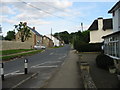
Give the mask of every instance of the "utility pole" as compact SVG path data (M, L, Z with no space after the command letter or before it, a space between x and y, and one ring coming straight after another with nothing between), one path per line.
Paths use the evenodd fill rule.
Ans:
M52 39L52 27L51 29L51 41Z
M83 30L83 23L81 21L81 33Z
M0 24L0 34L2 31L1 25Z

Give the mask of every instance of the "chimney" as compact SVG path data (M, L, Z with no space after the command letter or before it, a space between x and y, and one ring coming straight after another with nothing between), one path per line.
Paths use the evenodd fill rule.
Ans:
M27 27L27 22L25 22L24 23Z
M35 27L33 27L33 30L35 30Z
M100 17L98 19L98 30L103 30L103 19L104 18Z

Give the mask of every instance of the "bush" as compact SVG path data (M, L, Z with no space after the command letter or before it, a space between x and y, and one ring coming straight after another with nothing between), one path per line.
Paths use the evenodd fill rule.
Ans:
M82 52L98 52L103 51L101 49L102 43L89 43L91 44L82 42L76 42L76 46L75 44L74 47L77 51Z
M108 70L110 68L108 67L114 66L114 60L108 56L102 53L103 54L98 55L96 59L96 65L101 68Z

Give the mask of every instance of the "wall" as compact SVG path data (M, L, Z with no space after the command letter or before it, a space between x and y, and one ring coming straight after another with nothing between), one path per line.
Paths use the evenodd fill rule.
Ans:
M33 47L34 45L34 33L31 31L30 30L31 35L32 36L28 38L25 42L27 43L31 43ZM22 42L21 41L21 39L19 35L19 31L16 35L16 41Z
M52 36L52 38L51 37L51 35L45 35L48 37L51 39L52 39L53 43L54 43L54 46L60 46L60 41L56 38Z
M120 9L119 11L120 8L115 11L115 15L113 17L113 29L115 33L117 31L120 30L119 25L120 27Z
M33 44L31 42L27 42L13 41L2 41L2 50L16 49L31 49ZM1 51L1 47L0 49Z
M53 47L53 41L48 38L44 36L43 39L42 44L46 46L47 47Z
M103 41L102 37L112 33L113 32L112 29L110 30L104 30L106 31L102 30L96 30L90 31L90 43L99 43L103 42Z

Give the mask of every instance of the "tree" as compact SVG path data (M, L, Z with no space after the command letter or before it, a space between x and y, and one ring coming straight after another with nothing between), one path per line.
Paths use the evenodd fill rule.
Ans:
M31 38L31 35L29 27L28 28L26 21L25 23L21 22L17 25L15 25L15 29L18 31L21 38L21 42L23 42L29 38L30 36Z
M7 37L6 35L5 40L14 40L15 38L15 31L8 31L7 33Z
M0 40L4 40L4 37L0 35Z
M69 44L70 40L70 34L66 31L58 33L56 33L53 35L58 38L59 38L65 42L65 44Z

